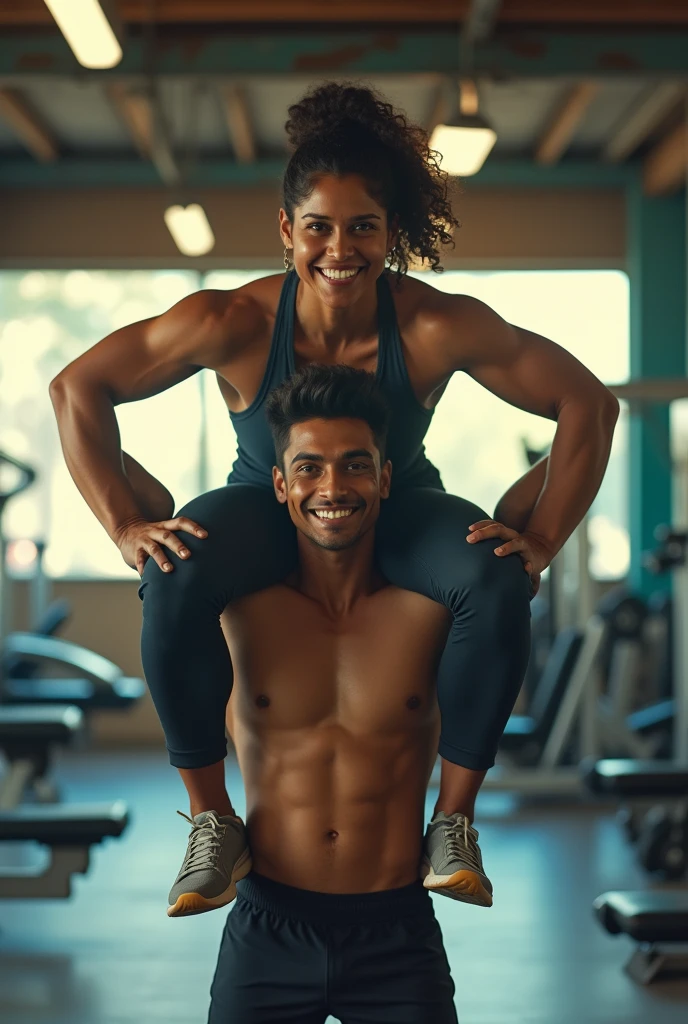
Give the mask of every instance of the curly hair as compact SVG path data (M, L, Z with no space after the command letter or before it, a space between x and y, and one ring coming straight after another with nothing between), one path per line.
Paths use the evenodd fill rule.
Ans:
M327 82L314 88L288 110L289 116L285 128L293 152L283 178L283 207L292 222L294 210L306 200L312 191L318 176L356 174L364 179L371 197L386 209L388 217L398 217L398 238L389 258L389 267L400 277L408 271L410 261L423 260L435 271L442 272L440 245L454 245L451 232L459 223L452 210L449 175L439 167L440 153L430 149L427 132L420 126L412 123L371 89L350 83Z

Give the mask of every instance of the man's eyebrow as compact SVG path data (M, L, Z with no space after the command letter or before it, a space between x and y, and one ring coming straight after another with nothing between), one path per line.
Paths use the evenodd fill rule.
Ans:
M300 451L291 459L290 465L292 465L296 462L301 460L316 461L324 461L322 456L314 453L310 453L305 451Z
M329 216L312 212L308 212L301 216L301 219L305 219L309 217L318 219L319 220L329 221L333 219ZM381 220L380 216L374 213L355 215L354 217L350 218L351 221L375 219Z
M347 451L343 453L341 457L346 459L350 459L356 457L367 457L373 460L373 454L366 449L361 448Z
M291 459L290 466L299 461L311 461L324 462L323 456L318 454L300 451ZM375 458L369 450L361 448L346 451L337 457L343 459L349 459L357 457L366 457L371 459Z

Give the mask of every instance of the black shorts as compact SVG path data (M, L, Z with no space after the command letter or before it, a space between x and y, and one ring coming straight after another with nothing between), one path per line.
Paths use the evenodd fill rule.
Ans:
M223 936L213 983L208 1024L323 1024L330 1014L344 1024L458 1024L453 998L455 989L430 895L420 881L392 890L359 894L327 894L288 886L252 872L237 884L238 896L229 913Z

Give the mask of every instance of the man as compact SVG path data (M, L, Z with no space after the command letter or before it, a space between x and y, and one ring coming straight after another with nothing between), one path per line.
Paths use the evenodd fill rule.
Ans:
M388 411L371 374L345 367L308 366L273 392L266 408L278 459L272 473L277 500L286 505L298 533L299 564L295 573L280 584L231 603L222 618L236 673L227 716L246 790L248 837L253 870L237 883L238 898L226 924L212 991L209 1024L271 1022L322 1023L330 1013L346 1023L443 1024L456 1021L452 982L430 896L420 877L430 870L423 853L424 801L440 735L434 678L451 622L447 608L418 594L388 585L374 563L375 522L390 487L392 465L383 458ZM429 827L428 846L435 849L433 863L451 864L443 876L427 875L434 886L472 887L489 906L492 892L477 851L471 863L457 863L448 819L440 812ZM196 825L206 844L220 844L232 821L208 811Z

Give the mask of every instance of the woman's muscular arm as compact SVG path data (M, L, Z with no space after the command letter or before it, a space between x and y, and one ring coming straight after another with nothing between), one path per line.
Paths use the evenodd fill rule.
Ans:
M520 533L525 529L545 484L548 466L549 456L545 456L535 464L505 492L496 505L493 518L497 521Z
M112 539L118 544L126 562L141 571L149 554L161 565L170 564L160 542L179 555L185 545L173 532L174 528L196 533L198 525L182 518L154 531L138 528L138 524L150 525L150 514L171 511L172 495L131 457L122 452L115 408L118 404L140 400L159 393L190 377L203 367L214 369L225 366L253 333L262 311L241 292L202 291L185 298L164 314L115 331L70 364L51 382L50 389L66 463L79 491Z
M558 552L588 510L598 490L606 468L619 407L616 398L582 363L554 342L529 331L510 325L484 303L470 297L437 293L427 327L449 373L462 369L494 394L514 406L558 422L549 457L534 467L500 501L497 508L521 519L519 532L526 533L540 550L538 572Z

